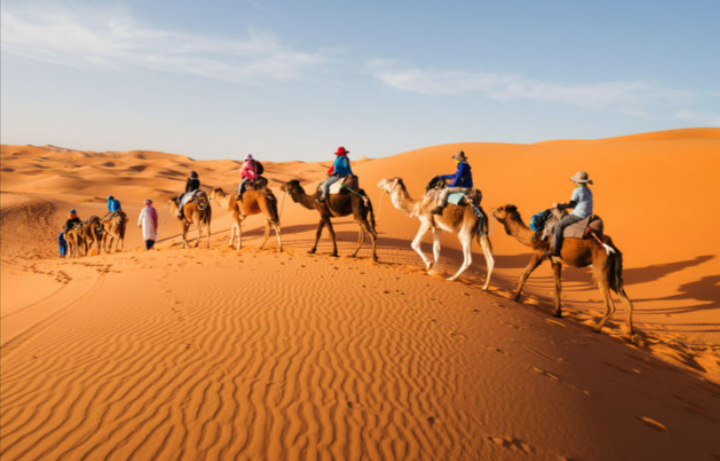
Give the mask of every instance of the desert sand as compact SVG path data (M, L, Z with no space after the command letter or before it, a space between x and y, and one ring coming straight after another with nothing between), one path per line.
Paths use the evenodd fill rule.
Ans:
M5 460L405 459L458 460L563 459L567 460L720 459L720 247L715 238L720 221L714 202L720 195L720 129L686 129L598 140L530 144L465 143L436 146L378 159L352 163L374 205L379 234L379 264L372 263L368 244L355 259L347 258L357 243L357 227L349 217L335 220L341 258L330 258L331 243L325 233L315 256L306 254L314 239L318 217L281 194L280 184L296 178L309 190L323 177L329 163L263 163L280 206L285 251L279 254L274 237L259 251L264 223L259 215L245 220L243 251L227 248L231 216L214 203L212 248L181 249L178 220L166 214L166 201L182 189L189 169L198 171L204 187L234 188L240 164L230 160L202 161L154 151L84 152L50 146L3 146L0 155L0 459ZM635 306L635 323L643 342L629 342L622 307L600 335L592 330L603 309L589 270L563 269L565 319L551 317L554 285L548 264L531 276L520 303L509 300L530 252L495 224L491 236L496 267L489 292L480 290L486 273L480 246L473 244L473 264L457 282L446 281L462 260L455 236L443 235L442 275L428 276L410 245L420 223L398 211L376 185L381 178L402 177L416 199L431 176L454 171L451 155L460 148L467 153L486 211L512 202L526 220L555 201L567 201L573 188L567 177L585 169L594 181L595 211L605 219L606 231L624 253L626 289ZM118 197L131 219L125 252L67 260L58 257L56 239L71 207L83 217L106 214L105 196ZM136 220L144 198L152 198L162 221L157 251L144 251ZM432 252L428 233L422 249Z

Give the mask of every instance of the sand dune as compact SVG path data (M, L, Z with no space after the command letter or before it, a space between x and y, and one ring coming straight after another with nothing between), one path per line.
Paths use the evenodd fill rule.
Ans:
M324 237L315 256L304 254L313 242L318 218L279 192L280 183L298 177L310 188L323 176L328 163L265 163L267 174L280 201L285 252L255 249L262 236L263 219L250 216L245 225L245 251L227 249L230 217L215 204L212 249L181 250L176 218L166 216L165 201L182 188L188 170L197 170L205 187L233 188L238 179L236 161L201 161L157 152L95 153L52 147L2 146L0 209L0 371L0 457L4 459L583 459L714 459L720 457L720 372L718 294L719 253L711 238L720 221L707 207L720 191L714 176L720 160L720 130L705 129L652 133L606 140L524 145L473 143L432 147L354 165L373 203L380 227L379 264L372 264L367 246L356 261L346 257L356 245L357 228L350 217L336 222L341 258L329 258L331 243ZM460 147L468 153L486 208L515 202L525 218L572 192L567 177L580 168L591 172L598 209L608 232L625 254L627 291L636 304L636 323L646 342L641 348L626 341L621 310L603 335L590 329L602 308L587 271L564 270L566 319L550 318L552 280L546 268L532 277L522 304L507 300L528 258L525 248L495 227L492 236L497 265L490 293L478 289L486 273L479 248L474 247L474 264L458 283L423 274L418 256L408 247L419 225L396 210L375 185L380 178L401 176L416 197L430 177L453 170L449 157ZM116 195L132 219L125 252L70 260L57 259L55 239L69 208L77 208L82 217L104 214L106 195ZM135 220L145 197L154 198L162 220L159 251L143 252ZM455 237L443 237L443 271L454 271L462 258Z

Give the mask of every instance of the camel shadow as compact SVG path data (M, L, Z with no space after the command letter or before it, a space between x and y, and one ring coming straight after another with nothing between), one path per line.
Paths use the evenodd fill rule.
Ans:
M720 309L720 275L707 276L695 281L683 284L678 287L679 294L671 296L653 298L637 299L636 302L670 301L673 300L691 300L698 301L698 304L683 306L679 306L675 308L638 309L644 313L680 314L705 310Z
M656 281L671 274L682 271L688 268L698 266L714 259L716 255L702 255L688 260L659 264L638 268L627 268L623 270L623 278L626 286L631 285L647 283ZM570 268L563 266L563 282L586 282L590 280L591 274L590 269L584 268L582 269ZM552 277L543 276L537 279L552 280ZM584 289L590 290L595 288L591 286ZM529 261L529 255L526 261Z

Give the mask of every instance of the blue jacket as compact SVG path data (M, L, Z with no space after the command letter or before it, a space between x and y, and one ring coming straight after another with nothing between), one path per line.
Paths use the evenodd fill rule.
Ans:
M353 175L350 165L350 163L346 156L342 155L338 155L333 165L333 173L342 177L350 175Z
M115 212L116 211L121 210L121 206L119 201L117 199L113 199L108 201L108 208L111 213Z
M440 178L452 181L449 187L459 187L472 188L473 184L471 168L467 161L463 161L458 163L457 170L455 174L446 175L440 176Z

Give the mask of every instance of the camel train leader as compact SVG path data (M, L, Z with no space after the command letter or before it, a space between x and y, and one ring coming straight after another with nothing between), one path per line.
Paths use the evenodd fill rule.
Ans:
M354 176L350 166L350 162L347 156L350 152L341 146L335 151L336 158L332 166L328 171L329 176L323 184L321 197L318 201L318 203L323 204L327 199L330 186L336 182L348 176Z
M447 180L452 180L451 184L447 187L443 189L439 197L439 205L430 212L437 215L442 215L443 210L447 203L448 196L453 193L468 193L473 187L473 182L471 168L465 155L464 151L460 150L452 157L455 161L457 165L457 169L454 174L442 175L436 178Z
M572 193L569 203L560 203L554 202L551 207L554 209L564 210L570 208L574 211L562 218L555 227L550 250L546 254L546 256L555 257L559 257L560 255L563 243L563 233L565 228L593 214L593 194L587 184L593 184L587 172L579 171L569 179L574 182L576 187Z
M152 205L152 200L148 199L143 202L145 206L141 211L138 218L138 226L142 228L143 238L147 250L153 249L157 236L158 220L158 215L155 208Z
M195 171L191 171L188 178L186 181L185 193L181 194L175 199L178 206L179 217L182 218L184 210L183 209L183 199L187 194L196 192L200 187L200 182L198 173Z

